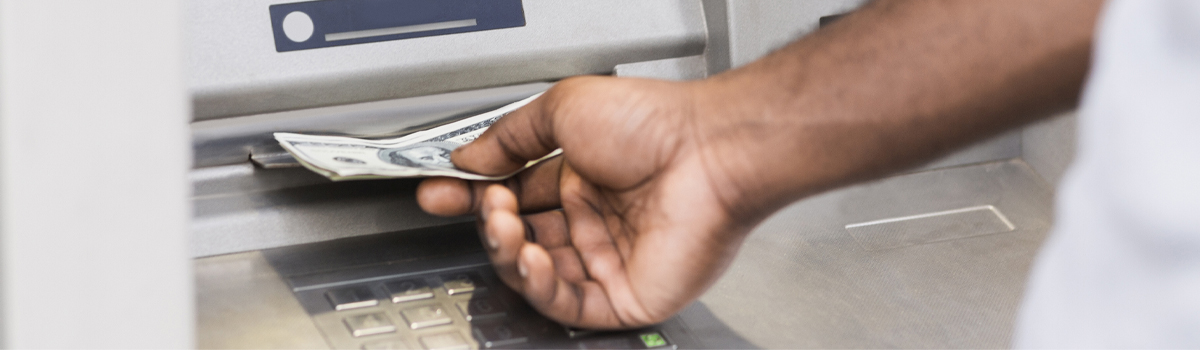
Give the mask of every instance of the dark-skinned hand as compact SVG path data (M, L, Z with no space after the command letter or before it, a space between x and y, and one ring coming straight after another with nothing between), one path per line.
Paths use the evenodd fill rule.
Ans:
M419 204L428 212L445 216L477 213L480 230L498 274L508 286L523 294L532 306L550 318L568 325L599 329L636 327L663 321L697 298L730 263L742 238L725 207L712 188L719 186L704 159L707 151L696 136L709 132L696 117L696 109L704 107L693 84L636 79L581 77L562 81L541 97L497 122L477 140L453 152L452 159L459 168L483 174L505 174L560 147L564 153L502 182L470 182L447 177L424 180L418 191Z

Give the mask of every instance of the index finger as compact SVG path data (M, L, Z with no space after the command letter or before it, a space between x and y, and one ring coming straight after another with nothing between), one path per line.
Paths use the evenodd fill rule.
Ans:
M540 97L520 108L511 112L493 124L475 140L454 150L450 158L457 168L484 175L501 175L511 173L524 167L528 161L539 159L553 151L559 147L554 134L550 113L545 113L548 101L553 100L556 90L552 88Z
M505 180L499 181L469 181L455 178L441 177L430 178L421 182L417 190L418 204L428 213L443 216L455 216L477 212L484 197L484 191L490 184L502 184L516 194L522 212L538 212L560 207L559 190L559 178L563 164L563 157L555 157L539 163Z

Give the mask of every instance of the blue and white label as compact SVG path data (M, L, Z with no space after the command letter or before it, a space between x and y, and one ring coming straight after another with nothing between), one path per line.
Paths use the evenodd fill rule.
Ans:
M282 52L442 35L525 26L525 20L521 0L322 0L316 1L270 5L269 9L277 52Z

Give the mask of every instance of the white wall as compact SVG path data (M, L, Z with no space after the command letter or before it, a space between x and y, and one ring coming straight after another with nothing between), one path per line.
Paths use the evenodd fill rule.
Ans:
M158 0L63 1L55 0L0 0L0 296L0 314L3 318L3 346L17 348L177 348L193 346L193 290L185 235L190 214L186 176L190 154L186 124L189 112L183 75L181 5L178 1Z

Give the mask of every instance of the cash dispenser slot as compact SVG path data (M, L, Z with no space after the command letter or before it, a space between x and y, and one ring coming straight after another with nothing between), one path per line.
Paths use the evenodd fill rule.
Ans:
M273 133L280 131L361 137L393 137L437 126L498 107L543 91L552 85L548 83L531 83L503 87L455 92L409 98L199 121L191 123L195 169L191 173L193 191L192 253L199 257L334 239L349 236L410 229L461 222L465 218L437 218L424 213L415 203L415 179L383 181L332 182L302 167L274 140Z
M243 163L252 160L266 168L274 167L269 164L289 158L274 139L273 132L290 132L359 137L393 137L425 129L502 106L548 89L551 83L531 83L503 87L464 91L408 98L280 112L193 122L191 127L194 156L194 167L199 168Z

